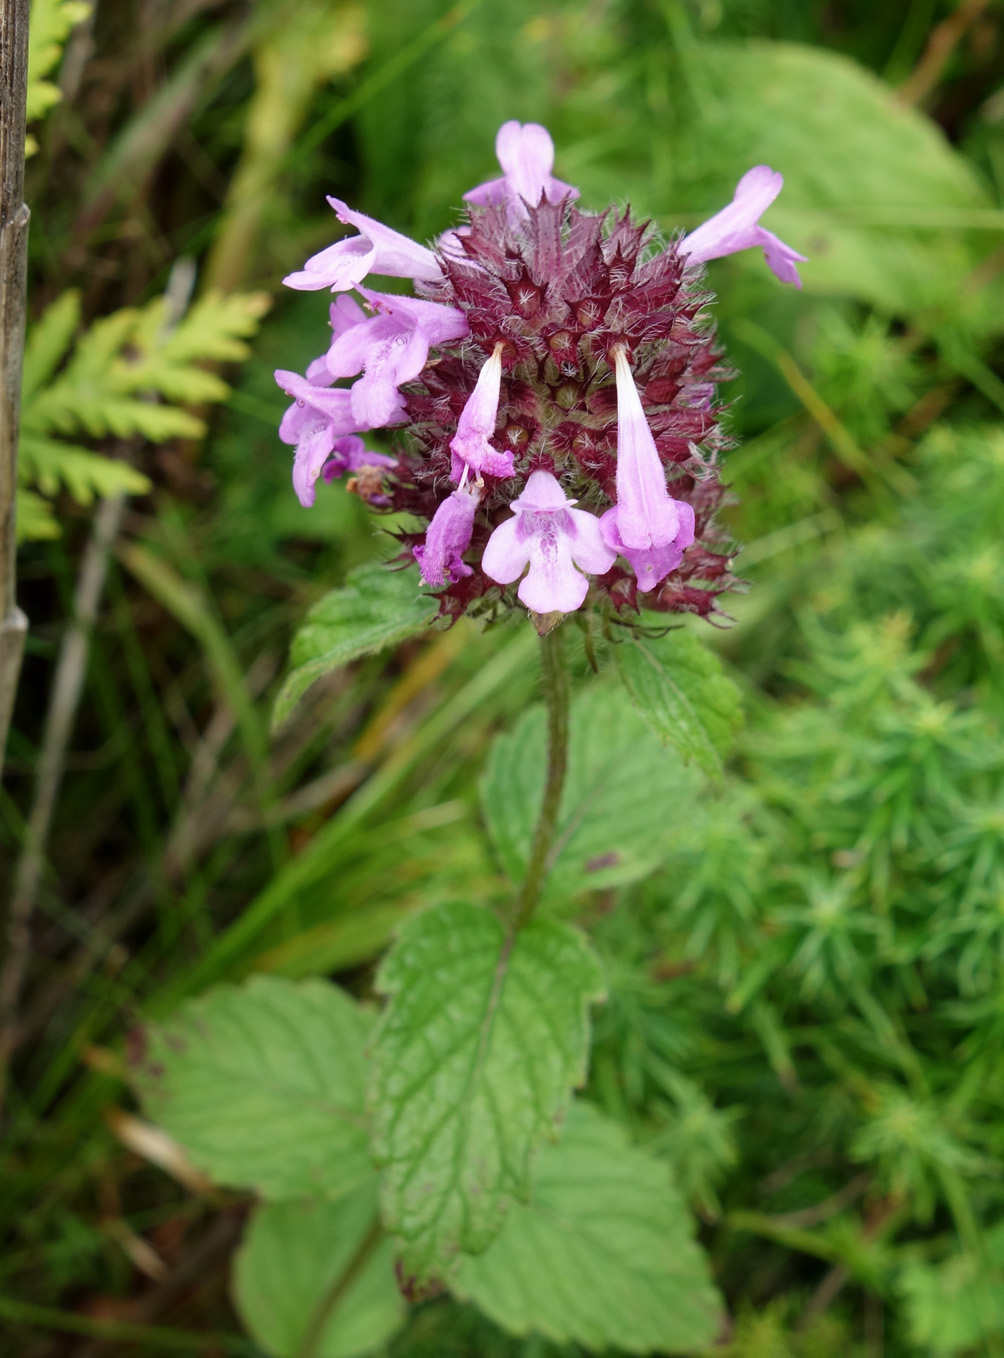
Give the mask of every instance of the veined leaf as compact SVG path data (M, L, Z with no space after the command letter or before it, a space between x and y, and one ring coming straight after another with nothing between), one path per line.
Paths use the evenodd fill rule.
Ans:
M624 1128L585 1104L575 1104L559 1143L543 1149L535 1166L530 1201L513 1206L501 1235L482 1256L462 1260L452 1291L461 1299L473 1301L495 1322L519 1336L535 1331L558 1343L577 1343L594 1350L610 1347L636 1353L682 1353L709 1346L716 1335L723 1309L701 1250L693 1238L693 1223L665 1164L629 1144Z
M365 1069L363 1050L370 1019L347 994L330 984L314 980L300 983L260 975L239 988L224 986L182 1006L169 1022L144 1029L145 1049L133 1073L148 1114L182 1145L193 1162L221 1184L253 1187L268 1198L283 1199L313 1195L334 1198L364 1182L371 1172L364 1105Z
M677 754L666 750L612 685L595 682L572 701L568 770L559 815L558 833L545 893L549 899L567 898L588 890L599 890L639 879L654 870L662 860L675 823L674 809L692 797L701 785L700 775L684 767ZM544 788L547 738L544 710L538 706L527 711L512 731L498 736L491 750L481 790L485 819L503 867L515 882L523 877Z
M719 660L689 632L678 628L660 637L635 637L615 648L621 677L645 722L665 744L672 745L686 761L693 760L708 776L721 776L723 758L741 718L741 698L734 684L723 674Z
M266 1204L256 1208L235 1259L233 1291L235 1305L254 1339L276 1358L293 1358L307 1351L306 1341L313 1336L313 1358L354 1358L382 1347L404 1320L405 1306L395 1281L391 1241L381 1232L377 1215L377 1177L372 1173L370 1179L334 1203L318 1199Z
M382 1200L384 1225L399 1238L399 1266L407 1294L420 1297L441 1287L456 1269L458 1251L476 1253L486 1249L501 1228L510 1197L527 1195L532 1154L540 1143L555 1134L573 1088L585 1078L588 1049L588 1005L603 996L598 964L583 936L567 925L536 919L512 939L491 911L459 902L429 910L407 923L379 972L378 987L391 998L374 1043L373 1152L385 1170Z
M344 586L329 593L312 608L293 641L289 671L276 700L273 715L273 729L285 720L301 696L317 678L359 657L389 647L424 629L438 612L437 599L419 592L417 575L411 570L392 570L385 565L372 562L350 573Z

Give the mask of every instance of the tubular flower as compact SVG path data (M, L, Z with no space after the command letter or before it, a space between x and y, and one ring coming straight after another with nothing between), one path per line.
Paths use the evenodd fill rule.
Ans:
M779 195L783 185L783 176L762 164L750 170L739 180L732 203L704 223L680 242L679 251L692 263L704 262L756 246L762 247L769 267L780 280L802 287L795 261L806 262L806 257L788 246L775 235L759 225L759 218Z
M495 528L482 556L482 569L496 582L507 585L518 579L528 565L530 569L518 587L518 597L534 613L571 612L582 606L589 586L588 574L605 574L614 563L616 553L603 543L599 521L591 513L573 508L575 501L567 499L554 475L540 469L530 475L523 493L509 505L516 515Z
M636 576L638 589L647 593L680 565L684 551L694 540L695 517L693 508L685 502L672 499L666 486L666 473L644 413L623 345L613 346L618 406L617 427L616 504L603 514L600 524L605 544L628 560Z
M716 385L729 375L717 346L700 265L721 255L759 245L777 277L797 284L799 254L759 225L760 217L781 190L781 175L762 165L742 177L732 203L691 234L667 243L626 211L589 212L577 206L577 190L553 177L554 145L543 126L508 122L499 131L496 147L503 174L466 193L466 216L428 249L331 200L342 220L358 227L360 235L328 248L286 281L298 288L358 289L370 314L348 296L331 306L332 343L304 378L280 371L277 379L298 401L282 421L281 437L297 445L294 478L302 503L310 503L321 468L365 472L369 504L395 514L403 560L417 560L423 582L438 591L441 613L453 618L467 611L492 615L519 602L535 615L571 612L587 603L629 614L644 596L649 610L713 615L721 595L738 584L730 569L734 551L714 520L725 495L718 458L727 445ZM347 436L383 425L398 425L393 461L348 462ZM410 277L416 296L393 297L359 287L369 272Z

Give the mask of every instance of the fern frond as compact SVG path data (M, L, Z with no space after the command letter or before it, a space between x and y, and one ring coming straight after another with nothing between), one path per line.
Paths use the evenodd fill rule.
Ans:
M16 524L18 541L35 541L56 539L60 536L60 527L54 516L51 504L39 495L23 487L18 487L16 494Z
M63 485L80 505L88 505L97 497L106 498L118 493L137 494L147 493L151 487L149 479L127 463L100 455L80 447L29 434L21 438L19 453L19 475L22 480L33 484L45 495L54 496Z
M28 409L37 391L50 379L68 350L80 322L80 294L75 290L69 290L58 297L46 310L38 321L30 327L24 351L21 398L22 410Z
M28 65L27 121L32 122L44 116L61 98L61 92L56 84L45 79L58 63L66 40L72 29L90 15L91 5L80 0L32 0L30 12Z

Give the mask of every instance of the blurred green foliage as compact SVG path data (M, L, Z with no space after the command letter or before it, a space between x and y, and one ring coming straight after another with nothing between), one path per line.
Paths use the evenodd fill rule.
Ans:
M123 309L156 306L179 256L200 261L202 287L268 288L334 233L326 191L421 238L448 225L465 189L492 174L494 130L510 116L547 123L558 147L558 171L592 204L629 202L669 233L727 202L741 171L763 160L785 173L785 192L766 223L810 256L802 295L780 288L753 256L712 264L718 322L733 364L730 528L749 545L738 563L752 589L733 599L734 627L709 637L742 695L748 720L720 789L694 793L690 770L664 789L652 876L580 898L581 912L603 954L609 999L596 1013L590 1098L668 1165L696 1213L731 1320L715 1352L735 1358L920 1358L1004 1353L1004 1138L1004 743L1004 457L1001 331L1004 326L1004 22L999 5L802 0L460 0L320 0L314 5L106 1L86 20L77 4L36 6L67 44L54 100L28 166L34 319L75 288L86 336ZM492 736L513 726L535 694L532 638L517 630L439 633L321 679L271 744L264 734L291 634L311 604L386 546L357 500L326 487L308 512L292 496L272 367L302 368L322 345L314 298L280 297L202 445L142 439L138 465L155 489L132 503L110 569L32 923L34 952L17 1022L2 1155L0 1321L29 1358L124 1351L179 1352L192 1334L249 1354L227 1300L226 1275L246 1199L181 1183L130 1123L119 1046L136 1014L166 1015L184 995L258 971L292 977L333 975L364 999L391 931L418 908L457 899L498 900L507 888L478 831L478 780ZM34 624L0 807L0 875L10 881L25 837L54 661L87 538L90 511L65 494L55 502L63 538L24 549L21 599ZM416 1309L387 1351L394 1355L556 1355L550 1342L507 1338L470 1308L442 1299ZM575 650L579 685L590 684L585 645Z

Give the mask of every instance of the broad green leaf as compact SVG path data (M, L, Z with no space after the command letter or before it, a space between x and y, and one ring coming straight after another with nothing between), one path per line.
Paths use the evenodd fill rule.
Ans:
M496 1323L519 1336L535 1331L558 1343L577 1343L594 1350L610 1348L636 1353L683 1353L712 1344L724 1309L710 1280L706 1259L693 1237L693 1223L666 1165L629 1144L624 1128L585 1104L575 1104L559 1142L544 1149L536 1162L530 1201L514 1206L498 1239L482 1256L463 1258L452 1290L460 1299L473 1301Z
M614 684L595 682L572 701L569 759L553 861L545 889L548 898L557 899L626 883L647 875L661 863L674 826L674 810L694 796L702 781L700 775L684 766L676 752L665 750ZM515 882L523 877L544 787L547 743L546 720L542 707L529 708L511 732L498 736L491 750L481 790L484 815L503 868Z
M975 1351L989 1341L1004 1334L1004 1228L999 1225L984 1234L985 1260L970 1254L958 1254L937 1265L919 1262L908 1265L900 1275L899 1286L909 1327L915 1344L936 1355L953 1355Z
M740 692L723 673L718 659L689 632L678 628L661 636L631 638L615 648L620 675L644 721L664 743L673 746L686 761L694 761L708 776L721 776L723 760L741 718Z
M222 986L182 1006L168 1022L144 1029L144 1050L133 1073L147 1113L184 1147L192 1162L220 1184L253 1187L267 1198L284 1199L313 1195L336 1197L354 1188L371 1173L364 1103L366 1073L363 1052L370 1019L347 994L331 984L315 980L297 983L275 977L253 977L241 987Z
M377 1178L371 1179L334 1203L318 1199L265 1204L256 1209L235 1260L233 1291L235 1306L254 1339L276 1358L296 1358L307 1350L305 1342L314 1335L313 1358L354 1358L382 1347L404 1320L405 1305L395 1282L391 1241L381 1232L377 1215Z
M293 641L289 671L275 702L273 728L281 724L313 681L353 660L395 644L424 629L438 612L438 600L420 592L417 574L412 569L398 570L373 562L350 573L344 586L329 593L312 608Z
M893 89L852 59L833 51L791 42L698 43L689 54L680 91L687 99L684 129L695 177L706 180L707 209L722 206L723 183L734 184L749 166L765 162L784 173L785 189L763 223L811 258L802 270L807 289L856 297L897 315L931 306L966 309L973 323L1000 329L1004 315L999 284L960 291L963 277L996 248L1004 218L971 167L924 112L898 102ZM703 166L713 165L714 186ZM751 266L764 267L750 252Z
M500 1230L510 1197L528 1193L531 1156L539 1143L555 1135L572 1090L585 1079L588 1051L588 1005L602 997L602 980L596 960L582 934L566 925L537 919L512 939L489 910L460 902L428 910L406 924L378 975L378 988L391 998L375 1041L372 1098L374 1155L385 1169L382 1203L384 1224L399 1240L399 1266L407 1294L421 1297L447 1282L456 1266L458 1251L484 1251Z

